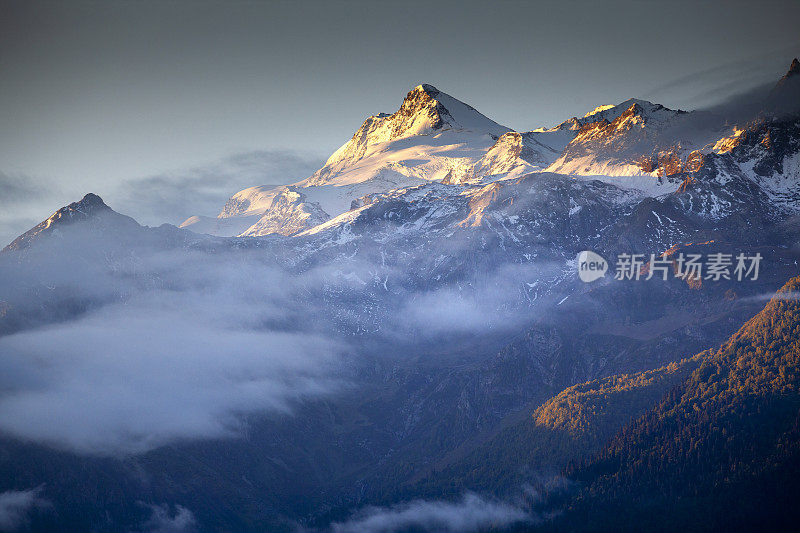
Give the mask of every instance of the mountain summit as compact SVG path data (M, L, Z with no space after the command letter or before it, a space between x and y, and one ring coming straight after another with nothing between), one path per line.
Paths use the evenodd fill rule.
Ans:
M271 233L294 234L349 210L353 201L363 196L426 183L430 181L459 183L472 174L473 168L502 135L512 131L480 113L476 109L428 84L420 84L407 93L398 110L391 114L382 113L368 117L350 139L327 159L325 165L308 178L286 186L257 186L240 191L229 200L216 219L195 216L186 220L181 226L196 231L228 236L237 235L257 236Z
M470 106L428 84L421 84L412 89L406 96L397 112L391 115L382 114L366 120L360 132L370 123L378 127L371 131L376 134L378 129L390 140L411 135L427 134L446 128L470 130L480 132L488 132L497 136L510 130L493 121Z
M510 130L480 113L472 107L428 84L421 84L408 93L396 115L402 116L405 112L417 117L427 114L431 117L432 121L430 125L431 131L447 127L490 133L497 136ZM414 132L413 128L409 128L408 132Z
M76 222L91 221L100 226L119 226L138 227L138 223L130 217L117 213L104 203L101 197L92 193L88 193L80 201L71 203L55 212L48 218L20 236L3 249L4 251L24 249L31 245L34 241L43 236L56 233L61 229Z
M779 116L791 116L800 113L800 62L796 57L792 62L787 72L777 83L770 93L767 102L767 110L773 114Z
M787 73L780 79L777 85L780 86L786 83L790 79L800 75L800 61L796 58L794 58Z
M350 140L330 156L323 168L315 174L315 182L322 180L340 170L343 164L350 163L369 155L374 152L378 145L396 140L415 136L436 134L448 130L462 131L490 135L496 138L510 130L485 116L472 107L428 84L421 84L412 89L406 96L398 110L392 114L383 113L368 117Z

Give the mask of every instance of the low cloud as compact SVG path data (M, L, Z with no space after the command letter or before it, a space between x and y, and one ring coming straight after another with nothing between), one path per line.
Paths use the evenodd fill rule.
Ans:
M562 276L563 263L493 264L483 272L462 275L448 282L422 284L406 271L405 260L384 262L380 251L362 247L358 255L343 254L318 264L288 265L282 239L252 240L252 245L203 237L179 230L139 228L130 224L113 225L113 217L104 224L72 224L27 249L0 257L0 433L82 454L116 456L142 453L170 443L242 435L246 418L289 412L297 402L334 394L349 384L350 356L387 357L408 352L404 347L459 335L476 335L514 328L532 319L537 296L535 282ZM361 339L392 348L367 354Z
M143 533L186 533L198 530L198 526L197 521L193 513L188 509L180 505L176 505L173 511L169 505L148 505L152 515L148 519L142 526L140 530Z
M0 384L4 392L0 401L0 430L9 434L82 453L112 455L144 452L166 443L193 438L212 438L237 436L242 424L238 415L289 410L290 401L330 392L335 386L324 374L336 348L329 342L313 336L269 331L241 331L195 317L189 308L182 312L137 303L105 309L84 319L61 326L20 333L0 339L3 373Z
M49 506L49 502L39 497L42 488L37 488L23 491L9 491L0 493L0 531L14 531L23 528L28 524L30 514L38 508L44 508Z
M399 313L404 319L402 326L398 331L399 335L432 336L444 334L512 330L530 323L536 316L536 301L541 295L537 293L536 285L543 280L554 282L563 274L563 263L541 261L536 263L501 263L492 270L456 283L451 283L432 290L415 292L408 295Z
M84 454L118 456L141 453L169 443L195 439L236 437L242 433L245 416L289 412L295 402L335 392L341 387L337 362L345 346L326 331L322 320L288 323L297 294L283 273L265 262L264 253L230 250L225 255L183 249L165 250L139 248L118 234L108 242L93 241L76 226L68 231L31 251L33 263L17 262L12 254L0 257L0 290L8 319L27 305L36 312L47 298L53 298L57 314L44 320L57 323L38 327L34 321L12 334L0 336L0 433ZM87 312L72 304L74 296L92 303ZM59 319L64 310L74 307L77 313Z
M507 503L490 501L469 492L459 502L417 500L409 503L388 507L369 507L357 513L347 522L331 524L331 529L337 533L386 533L411 530L459 532L469 532L490 529L501 529L520 522L528 521L531 517L521 509Z
M747 297L740 299L743 301L766 302L773 300L788 301L792 301L792 302L800 300L800 293L793 291L782 291L780 292L769 292Z

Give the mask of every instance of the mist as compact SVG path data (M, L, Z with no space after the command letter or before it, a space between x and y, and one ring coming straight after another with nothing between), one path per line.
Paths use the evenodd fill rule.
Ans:
M164 444L193 438L215 438L236 436L243 425L237 415L268 411L287 412L291 401L331 392L335 386L325 372L337 348L327 340L299 334L236 330L214 323L214 314L199 317L180 300L164 304L161 295L158 302L131 301L125 306L112 306L76 322L13 335L0 340L3 370L0 386L4 392L0 404L0 430L19 438L49 444L80 453L114 455L144 452Z
M545 262L522 264L500 262L485 272L467 270L453 279L421 284L403 258L386 259L373 246L360 246L358 251L309 262L316 252L313 247L287 261L299 241L281 237L254 238L244 242L202 236L171 227L143 228L129 218L107 210L86 222L73 223L23 249L0 255L0 431L5 435L81 454L120 457L144 453L167 444L206 439L238 438L246 433L248 418L292 413L297 403L331 396L353 387L351 365L402 356L403 346L513 330L532 320L535 313L529 283L559 273L563 265ZM449 248L454 255L463 255L469 243L450 236Z
M15 438L34 441L79 453L115 456L145 452L166 443L190 439L234 437L240 434L243 414L289 412L293 401L334 392L337 388L334 363L345 346L324 332L320 323L287 329L284 321L292 290L283 288L281 271L246 252L225 258L182 248L146 250L136 239L151 235L142 227L118 241L113 236L103 237L80 223L53 239L18 254L5 253L0 262L0 293L6 322L16 316L14 330L0 339L0 431ZM56 315L39 315L51 308Z

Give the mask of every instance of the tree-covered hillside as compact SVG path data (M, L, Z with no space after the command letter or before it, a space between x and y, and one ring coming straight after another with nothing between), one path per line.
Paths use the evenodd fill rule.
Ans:
M796 527L800 509L797 504L800 493L800 347L800 278L793 278L770 300L765 309L744 325L736 334L717 351L707 353L698 367L684 384L673 389L657 406L627 426L596 456L567 470L568 476L579 484L578 495L567 504L564 515L551 524L559 529L697 529L779 529Z

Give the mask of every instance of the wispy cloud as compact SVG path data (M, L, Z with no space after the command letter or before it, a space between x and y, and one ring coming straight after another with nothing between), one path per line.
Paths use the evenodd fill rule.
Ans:
M800 293L793 291L788 292L786 291L782 291L778 292L770 292L748 297L742 298L743 301L766 302L771 300L790 301L796 301L800 300Z
M29 176L0 172L0 248L12 241L15 237L29 229L55 210L52 206L56 205L59 200L59 188L48 187L44 181Z
M314 154L285 150L265 150L236 154L210 164L160 174L127 181L106 195L106 199L122 212L129 213L143 223L153 225L164 223L178 224L193 215L216 216L227 199L233 194L247 187L263 185L279 185L292 183L309 176L324 164L324 158Z
M186 533L198 530L198 526L197 521L193 513L188 509L180 505L176 505L173 511L168 504L162 505L147 505L151 512L151 516L145 522L139 530L143 533Z
M332 524L331 529L338 533L386 533L411 530L457 532L477 531L491 528L500 529L513 524L530 520L530 516L521 509L507 503L491 501L468 492L461 500L456 502L421 500L389 507L371 507L361 510L346 522Z
M49 507L49 502L39 497L42 488L35 488L30 490L18 491L9 491L0 493L0 531L14 531L25 527L28 523L30 514L36 509Z
M155 226L165 223L178 224L193 215L216 216L226 201L232 194L250 186L291 183L309 176L324 163L324 158L314 153L286 150L263 150L236 154L211 163L118 182L110 180L99 186L82 183L65 184L53 178L0 173L0 248L66 204L80 199L87 192L99 193L114 208L131 216L141 223Z
M755 92L760 95L764 85L773 86L785 72L792 58L800 49L800 41L794 45L742 60L718 64L713 67L684 76L654 88L645 94L645 98L661 103L682 102L681 106L690 109L713 108L743 93Z
M5 201L29 201L41 195L43 189L29 177L21 175L11 175L0 171L0 197Z

